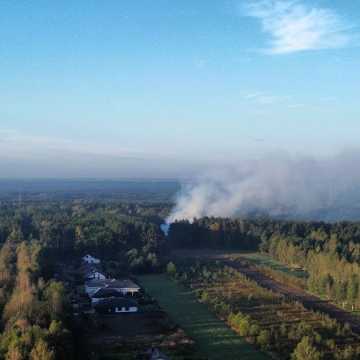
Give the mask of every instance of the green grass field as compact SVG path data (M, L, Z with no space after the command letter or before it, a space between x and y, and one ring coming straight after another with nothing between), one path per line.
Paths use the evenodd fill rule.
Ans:
M209 359L258 360L262 360L271 359L267 355L257 350L234 332L228 326L209 311L206 305L198 302L191 290L185 288L171 280L165 275L147 275L139 278L141 284L146 290L150 294L157 299L160 305L170 316L187 334L195 340L199 352Z
M300 278L304 279L307 278L307 274L305 271L296 269L296 270L289 267L283 264L264 254L258 253L244 253L240 255L241 257L247 260L255 265L262 266L266 266L271 268L276 271L282 272L288 275L291 275Z

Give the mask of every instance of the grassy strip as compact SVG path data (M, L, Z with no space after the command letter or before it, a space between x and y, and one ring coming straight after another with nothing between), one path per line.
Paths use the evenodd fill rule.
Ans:
M234 332L222 321L209 311L206 305L199 303L191 290L187 289L171 280L165 275L148 275L140 278L140 282L147 292L157 299L161 307L168 312L172 319L182 327L188 335L194 339L199 350L203 354L209 359L220 359L263 360L270 359L267 355L257 350Z
M302 279L306 279L308 275L305 271L298 269L292 269L288 266L280 262L265 254L257 253L243 253L239 257L247 260L251 263L258 266L268 267L276 271L281 272L287 275Z

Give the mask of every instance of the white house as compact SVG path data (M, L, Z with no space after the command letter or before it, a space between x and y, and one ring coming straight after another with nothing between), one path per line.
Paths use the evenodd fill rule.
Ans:
M106 277L102 272L95 270L91 271L86 274L86 280L105 280L106 278Z
M121 280L111 279L106 279L102 280L90 280L85 283L85 292L91 297L98 291L103 288L112 289L124 295L134 295L140 291L140 287L132 281L128 279Z
M113 314L130 313L134 313L138 312L138 306L136 302L132 300L125 298L115 298L103 301L102 301L95 305L95 310L100 313L103 314Z
M88 264L100 264L100 259L98 259L88 254L83 257L82 256L82 261Z
M161 353L158 349L154 348L153 348L149 350L148 353L150 356L150 360L169 360L169 359L165 354Z

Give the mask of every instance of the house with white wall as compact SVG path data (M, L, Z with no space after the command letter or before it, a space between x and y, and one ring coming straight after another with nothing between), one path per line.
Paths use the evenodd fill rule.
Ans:
M97 312L101 314L117 314L130 313L134 313L138 312L138 306L136 302L130 299L126 298L113 298L108 300L102 301L94 306L96 312Z
M89 254L86 255L82 257L82 261L87 264L100 264L100 259L94 257Z
M103 288L110 289L117 291L123 295L134 295L140 291L140 287L131 280L129 279L118 280L114 279L105 279L103 280L92 280L85 282L85 291L90 297L98 291Z

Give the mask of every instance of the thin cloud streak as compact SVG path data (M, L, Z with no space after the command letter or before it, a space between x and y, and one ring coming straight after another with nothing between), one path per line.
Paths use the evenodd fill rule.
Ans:
M309 5L297 0L260 0L247 3L244 8L244 14L260 21L263 32L269 35L271 39L269 47L264 50L269 54L286 54L304 51L327 49L333 49L345 47L352 43L353 35L349 32L354 29L350 24L333 10Z
M0 149L2 156L11 157L31 158L35 156L40 156L45 157L51 154L56 154L69 153L83 155L107 156L128 158L137 159L135 158L143 159L147 157L146 154L127 148L111 144L100 144L88 143L55 137L36 135L21 133L11 129L0 129Z
M291 96L287 95L277 95L269 94L265 92L257 91L259 92L250 92L242 96L242 99L248 102L263 106L283 105L289 108L299 108L305 106L304 104L296 102Z

